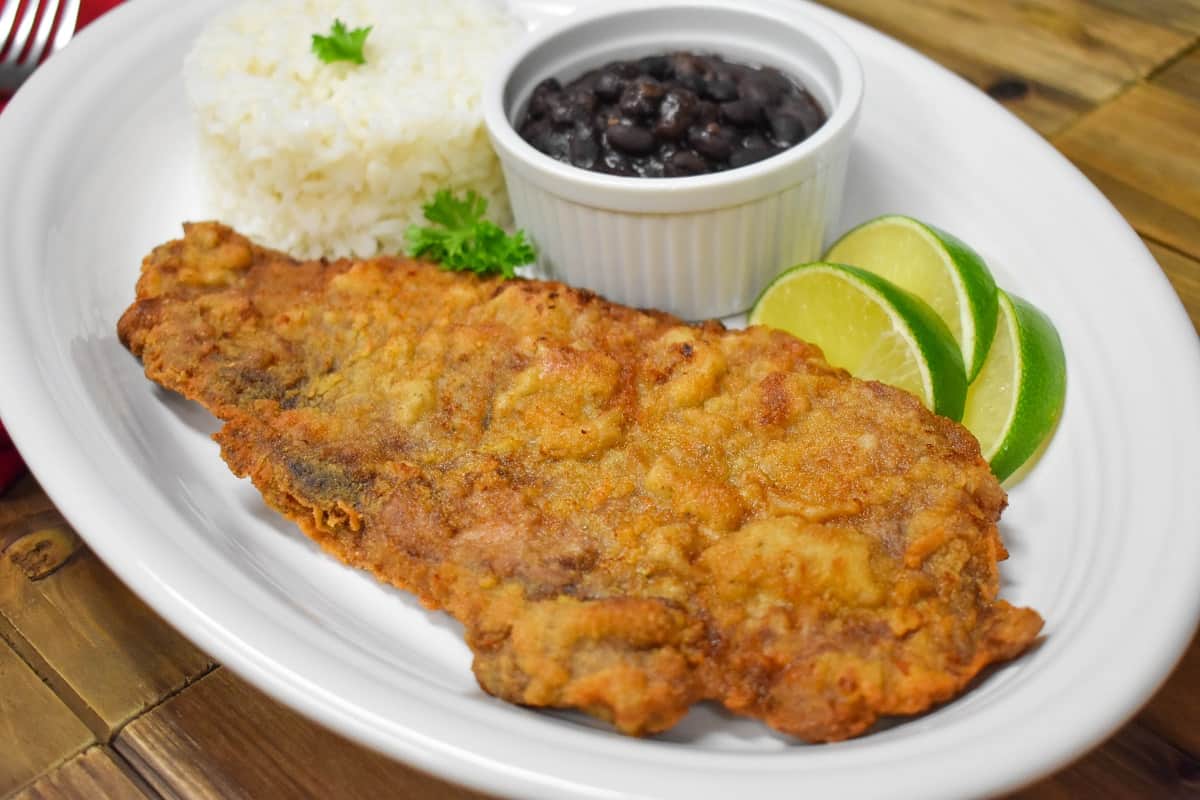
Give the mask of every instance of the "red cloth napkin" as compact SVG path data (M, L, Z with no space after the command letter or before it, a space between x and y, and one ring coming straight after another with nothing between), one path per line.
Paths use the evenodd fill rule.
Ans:
M25 466L18 452L12 443L2 423L0 423L0 494L25 472Z
M115 6L119 4L122 0L82 0L80 10L80 14L78 20L78 27L82 28L101 15Z
M0 494L25 473L25 465L0 420ZM81 29L98 17L120 3L123 0L82 0L76 29ZM7 99L0 97L0 111L2 111ZM0 42L1 48L4 42Z

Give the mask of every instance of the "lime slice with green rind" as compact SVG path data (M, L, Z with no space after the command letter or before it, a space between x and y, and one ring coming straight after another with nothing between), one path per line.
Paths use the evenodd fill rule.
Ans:
M996 284L983 258L966 244L947 232L907 216L887 215L866 222L841 237L825 255L825 261L848 264L866 269L885 278L922 299L938 313L958 343L969 381L974 380L987 356L995 329L997 316Z
M792 267L780 275L762 292L749 315L749 323L781 329L821 347L829 364L847 369L853 376L887 383L912 393L938 414L957 420L961 417L968 387L959 347L940 317L922 300L867 270L840 264L819 262Z
M962 422L980 441L981 450L998 479L1011 486L1032 467L1048 443L1059 420L1065 400L1066 380L1065 356L1060 337L1047 316L1027 301L1001 291L998 296L999 317L992 347L980 373L969 389Z

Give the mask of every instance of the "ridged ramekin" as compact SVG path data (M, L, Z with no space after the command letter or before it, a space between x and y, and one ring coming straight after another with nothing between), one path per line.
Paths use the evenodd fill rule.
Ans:
M773 0L657 0L654 4L621 2L586 8L534 33L499 66L484 91L484 117L491 141L501 161L517 225L526 230L538 249L537 270L546 277L585 287L626 305L664 309L687 319L720 317L746 310L770 279L787 267L819 257L827 225L838 217L852 135L863 94L862 69L854 53L839 37L791 5ZM565 83L606 62L677 50L713 53L745 63L773 66L801 81L829 115L823 126L805 141L765 161L718 173L691 177L647 178L604 175L557 161L525 143L514 128L536 84L551 76Z

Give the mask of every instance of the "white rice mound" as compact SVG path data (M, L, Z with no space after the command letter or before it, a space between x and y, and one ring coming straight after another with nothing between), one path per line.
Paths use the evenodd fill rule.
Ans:
M184 82L199 134L199 152L213 207L219 218L260 242L302 258L356 256L403 252L407 227L424 222L421 207L438 189L475 190L489 200L489 216L504 226L512 222L502 175L482 125L482 87L498 56L524 32L497 0L250 0L217 17L200 36L185 61ZM335 17L351 29L373 25L364 48L366 64L324 63L311 52L312 34L328 35Z

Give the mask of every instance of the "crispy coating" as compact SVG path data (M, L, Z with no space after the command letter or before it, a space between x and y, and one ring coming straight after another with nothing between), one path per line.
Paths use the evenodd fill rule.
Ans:
M633 310L557 283L480 279L405 259L300 263L252 244L223 225L185 225L185 238L158 247L145 259L135 301L119 322L120 340L143 361L148 378L203 404L225 423L216 437L227 464L332 555L447 611L464 624L477 679L485 691L519 704L582 709L633 735L664 731L705 698L809 741L840 740L863 732L882 715L914 714L953 697L987 664L1019 655L1035 638L1043 622L1036 612L999 601L997 562L1007 556L995 526L1006 500L968 432L897 389L852 378L825 362L818 348L765 327L729 332L716 322L689 326L664 313Z

